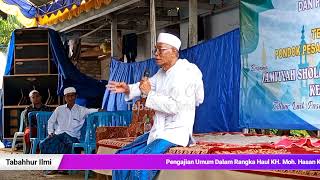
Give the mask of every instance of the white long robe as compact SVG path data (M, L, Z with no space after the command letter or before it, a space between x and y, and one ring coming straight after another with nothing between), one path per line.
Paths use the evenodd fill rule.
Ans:
M152 77L149 79L151 84L151 90L148 95L146 102L146 107L155 110L154 123L149 135L148 144L157 139L164 139L172 143L183 146L187 146L192 135L195 115L195 107L200 105L204 99L204 92L203 87L202 74L196 65L189 62L185 59L179 59L174 66L167 71L166 72L161 69ZM130 94L125 97L125 100L129 100L142 94L139 88L139 82L135 84L129 85L130 90Z

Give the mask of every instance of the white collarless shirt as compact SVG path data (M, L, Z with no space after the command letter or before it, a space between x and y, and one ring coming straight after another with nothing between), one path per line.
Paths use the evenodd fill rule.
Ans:
M86 118L88 114L99 111L97 110L99 109L89 109L85 107L80 106L76 104L70 109L68 108L66 104L57 107L51 116L48 121L48 134L54 133L57 134L67 133L69 135L76 138L80 139L80 135L81 133L80 131Z
M151 90L148 95L146 101L146 107L155 110L154 123L149 135L148 144L157 139L163 139L175 144L183 146L187 146L192 135L195 115L195 108L203 102L204 98L204 94L202 77L202 73L195 64L190 63L185 59L179 59L174 66L172 66L169 70L165 71L161 69L152 77L149 80L151 84ZM130 90L130 94L125 96L126 101L142 94L139 88L139 82L135 84L129 85Z

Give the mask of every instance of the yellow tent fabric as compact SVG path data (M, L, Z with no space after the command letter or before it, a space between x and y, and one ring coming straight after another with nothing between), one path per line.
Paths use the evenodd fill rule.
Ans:
M73 5L71 9L70 10L67 8L59 10L53 13L47 14L43 16L39 16L31 19L26 17L22 14L18 6L6 4L3 0L0 0L0 10L7 14L16 16L19 22L20 22L26 27L37 27L38 25L47 26L55 25L56 24L63 21L70 20L74 17L78 17L81 13L88 12L93 9L98 9L102 7L103 6L108 5L110 4L112 0L88 0L87 2L83 1L83 3L79 6Z
M6 4L6 3L2 1L4 0L0 0L0 10L7 14L16 16L18 21L26 27L35 27L37 26L37 22L36 18L32 18L32 19L26 17L22 14L18 6Z
M46 25L48 26L57 24L57 23L72 19L74 17L76 17L80 15L81 13L88 12L93 9L98 9L103 6L106 5L110 4L112 0L90 0L88 1L83 3L79 6L74 5L70 10L66 8L67 9L62 10L58 10L57 12L42 16L40 16L37 18L39 25Z

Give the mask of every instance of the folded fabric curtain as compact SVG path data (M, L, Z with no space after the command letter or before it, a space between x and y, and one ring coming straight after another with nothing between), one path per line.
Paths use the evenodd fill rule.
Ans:
M154 75L158 70L159 69L154 60L153 59L149 59L145 61L132 63L124 63L112 58L112 60L110 66L110 73L109 80L114 81L121 82L125 82L129 84L133 83L138 82L140 81L146 69L148 69L150 73L150 76ZM128 103L124 101L124 94L118 94L112 93L107 89L106 89L103 100L102 104L102 108L103 108L109 111L126 110L128 110L130 103L128 105ZM136 97L131 104L135 102L137 99Z
M59 78L57 92L59 95L63 95L63 91L65 87L71 86L76 87L77 91L78 98L81 98L81 102L85 102L85 104L89 106L94 106L89 102L99 101L98 106L100 106L105 89L106 81L101 80L99 81L87 76L79 71L72 63L69 58L65 50L59 34L55 30L49 29L50 42L50 46L53 59L56 64L58 68Z
M180 52L180 58L185 58L197 65L203 74L204 92L205 97L203 104L196 109L196 113L194 129L194 133L202 133L215 131L226 132L240 131L239 122L239 112L240 70L240 32L238 28L234 30L212 39L205 42L184 50Z
M15 32L14 30L11 34L11 38L9 43L8 45L7 52L8 50L7 55L7 59L6 66L5 70L4 75L11 75L9 74L13 73L13 67L14 57L15 41ZM0 6L1 8L1 3Z

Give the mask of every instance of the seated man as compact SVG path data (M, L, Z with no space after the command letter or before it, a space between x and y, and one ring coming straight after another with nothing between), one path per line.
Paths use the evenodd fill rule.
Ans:
M63 105L57 107L48 121L48 136L45 140L40 143L40 149L42 154L70 154L72 151L72 144L79 142L81 132L80 131L85 121L86 116L91 113L99 111L96 109L89 109L75 104L76 96L76 89L73 87L69 87L64 90L64 97L67 104Z
M155 111L154 118L154 123L150 132L138 137L135 141L120 149L117 153L120 154L160 154L164 153L170 148L176 146L188 146L193 140L192 136L195 113L195 107L202 103L204 98L204 92L203 87L202 74L196 65L189 62L185 59L179 59L179 50L181 43L180 39L171 34L165 33L160 33L156 44L154 54L157 65L161 67L155 75L149 79L144 78L143 80L135 84L129 85L123 82L109 82L108 89L116 93L125 93L125 99L128 100L136 96L143 94L147 95L145 106ZM135 170L129 171L113 171L112 176L113 179L152 179L157 175L158 171Z
M24 124L26 128L25 127L24 134L24 139L26 146L26 150L24 153L28 154L30 151L31 144L30 141L30 131L32 131L33 138L34 137L36 137L37 129L37 123L35 118L34 117L31 121L31 130L29 126L28 114L29 112L38 111L51 111L49 107L43 104L42 104L41 100L42 98L40 94L37 90L32 90L29 94L31 105L30 105L27 107L25 109L22 113L24 114Z

